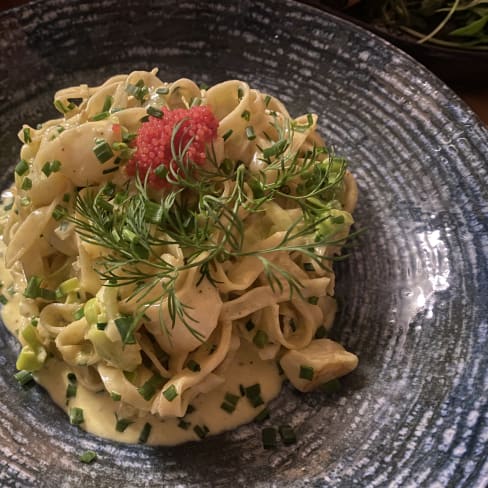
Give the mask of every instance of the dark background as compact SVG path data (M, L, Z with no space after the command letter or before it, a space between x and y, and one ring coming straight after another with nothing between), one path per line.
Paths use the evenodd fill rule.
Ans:
M488 125L488 82L484 84L481 84L469 78L461 82L454 82L444 79L445 82L471 107L484 123ZM28 0L0 0L0 11L20 5L28 3ZM313 2L305 2L309 4ZM317 4L317 2L312 3Z

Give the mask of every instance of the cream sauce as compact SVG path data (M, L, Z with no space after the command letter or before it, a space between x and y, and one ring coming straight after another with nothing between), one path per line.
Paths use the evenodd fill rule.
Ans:
M225 381L210 392L200 394L191 403L195 410L183 418L188 424L186 429L178 426L180 419L174 418L161 418L156 415L146 414L136 419L122 433L116 430L116 414L123 417L120 413L123 409L121 402L113 400L105 390L98 392L91 391L78 382L76 397L66 400L66 390L68 383L67 375L72 371L67 364L55 358L49 358L42 369L34 374L37 382L45 388L56 404L68 413L71 408L76 407L83 409L84 421L80 427L95 435L121 442L137 443L142 429L146 423L151 423L151 430L147 443L154 445L173 445L199 439L194 429L197 425L201 427L206 426L209 431L208 435L214 435L237 427L254 419L267 403L277 396L281 388L282 378L274 360L265 361L259 358L254 348L242 339L239 348L225 373ZM4 324L14 336L18 336L18 331L26 320L20 313L20 293L16 293L2 309L1 313ZM261 389L261 394L264 404L254 408L248 398L240 395L240 385L247 387L256 383L258 378ZM221 408L226 393L240 396L235 409L231 414ZM3 252L0 258L0 277L6 289L13 281L11 275L3 265Z

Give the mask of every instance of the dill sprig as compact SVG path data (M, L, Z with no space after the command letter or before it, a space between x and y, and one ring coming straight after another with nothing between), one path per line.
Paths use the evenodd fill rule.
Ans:
M103 247L106 251L97 264L97 271L108 286L129 287L128 300L135 300L138 305L129 333L136 329L147 308L166 299L171 324L161 324L169 336L178 319L199 340L203 340L189 306L181 302L177 294L177 281L182 272L194 268L215 285L212 273L213 263L223 262L245 256L257 256L263 267L263 273L273 291L283 292L286 283L291 294L302 296L303 283L267 256L276 252L299 253L323 268L332 257L323 255L319 250L327 245L344 245L346 238L340 237L341 223L331 210L343 208L339 202L344 190L343 176L346 170L346 161L336 157L324 147L315 147L304 153L290 150L295 130L303 130L303 126L294 126L289 120L280 123L275 116L271 125L277 137L269 140L269 147L259 148L265 168L253 173L243 162L233 161L228 164L218 164L212 146L208 151L209 166L201 167L191 163L187 155L192 139L183 146L175 144L179 131L185 130L183 121L175 125L171 138L172 161L168 166L168 179L171 183L170 189L157 201L151 198L146 182L136 178L122 187L114 189L112 182L98 188L87 188L78 193L75 206L76 214L66 217L73 223L81 239L88 243ZM275 200L286 208L301 208L301 216L284 232L277 245L251 250L244 247L246 224L240 215L243 208L249 214L262 212L264 203ZM185 258L177 265L164 258L174 244L179 246ZM224 185L232 184L232 191L224 196Z

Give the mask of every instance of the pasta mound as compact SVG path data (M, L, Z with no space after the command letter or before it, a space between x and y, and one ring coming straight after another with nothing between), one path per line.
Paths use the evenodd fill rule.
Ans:
M22 344L16 365L24 379L33 376L69 415L71 422L97 435L121 441L171 445L227 431L266 414L265 407L279 392L284 379L305 393L349 373L357 366L358 358L327 336L335 315L333 262L348 238L358 189L346 161L329 150L317 131L317 114L292 117L281 101L238 80L229 80L205 89L185 78L170 82L160 81L155 70L116 75L97 87L82 85L59 90L54 102L61 115L35 129L25 125L18 135L23 143L13 185L3 194L3 210L0 214L2 270L5 289L13 292L1 311L6 325Z

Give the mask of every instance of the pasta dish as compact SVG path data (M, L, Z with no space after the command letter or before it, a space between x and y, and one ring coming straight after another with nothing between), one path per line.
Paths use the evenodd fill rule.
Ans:
M279 392L283 381L288 379L295 388L305 393L346 374L357 366L357 357L327 337L336 311L333 264L348 237L358 190L345 160L332 154L316 131L317 116L309 113L293 119L281 101L236 79L201 88L188 78L163 83L155 70L113 76L97 88L84 85L58 90L53 104L61 115L34 128L25 125L18 135L23 143L13 186L4 192L0 220L3 236L2 282L3 320L22 345L16 365L20 382L34 378L69 415L70 422L97 435L123 441L167 445L199 439L228 430L266 414L266 406Z

